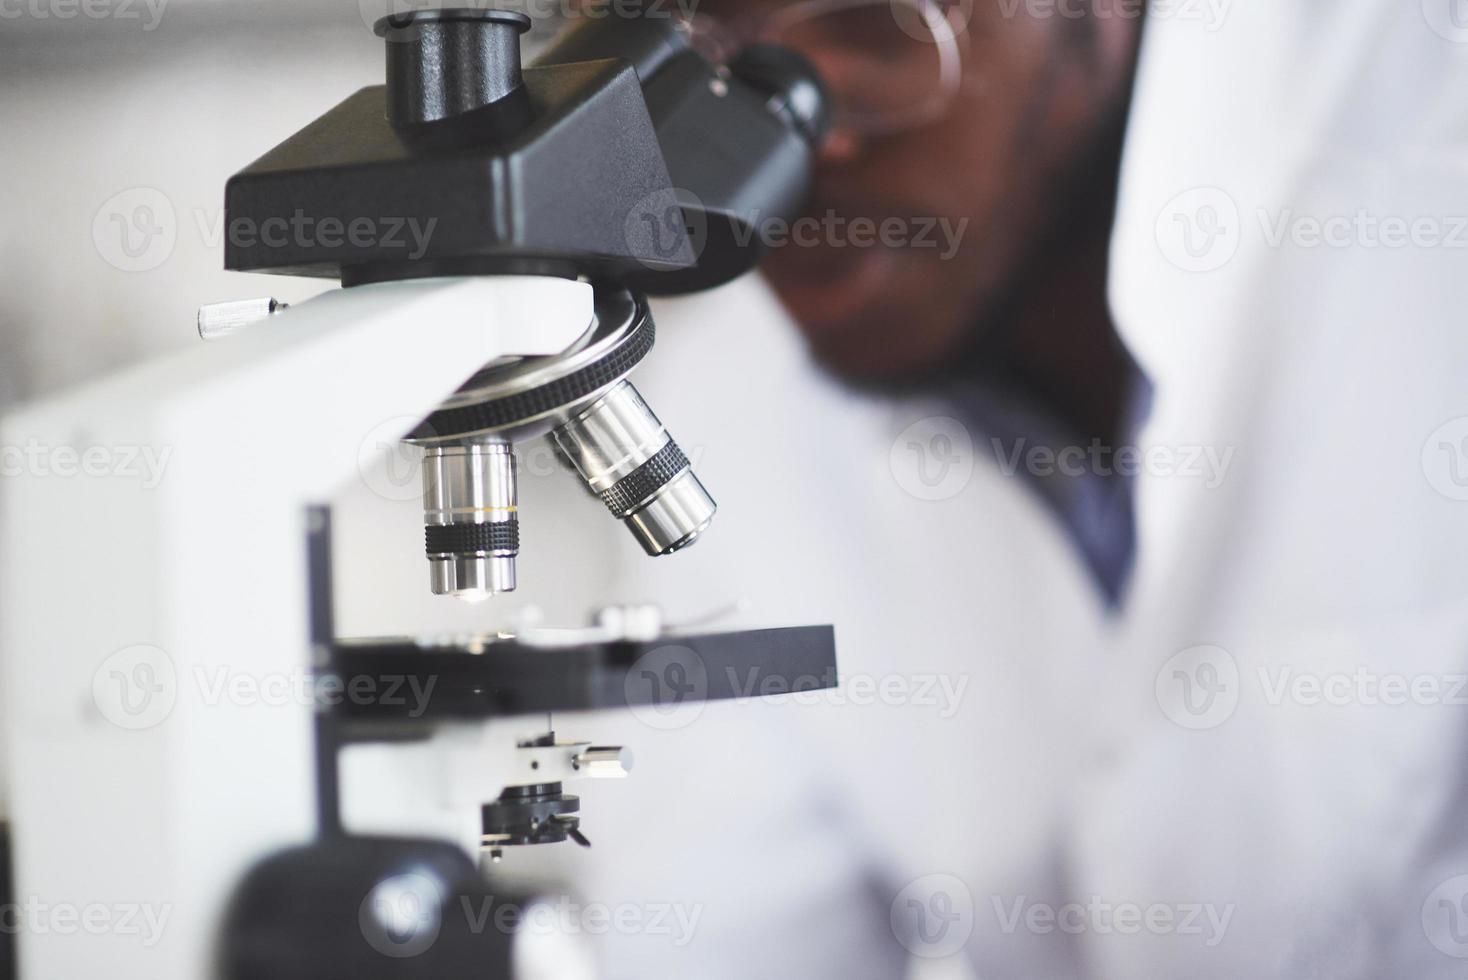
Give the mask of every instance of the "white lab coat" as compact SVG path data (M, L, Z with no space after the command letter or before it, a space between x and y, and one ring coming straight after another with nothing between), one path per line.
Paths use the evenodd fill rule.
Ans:
M590 502L564 513L579 526L608 527L595 546L615 557L614 597L655 600L676 620L740 598L748 607L718 627L834 623L844 690L803 703L781 698L709 705L685 728L661 731L624 712L558 720L558 729L633 746L638 762L628 782L582 784L585 827L595 846L513 854L507 864L549 866L585 895L609 904L685 903L701 915L692 941L679 947L670 935L612 931L600 939L610 977L768 978L887 978L905 975L909 953L896 937L910 911L894 898L913 881L924 902L936 881L960 916L938 946L908 942L951 968L965 957L953 938L980 940L974 917L1002 883L1047 873L1059 828L1060 799L1084 763L1071 723L1081 707L1108 628L1102 606L1063 535L1027 488L967 451L941 501L919 500L904 489L907 426L947 411L942 406L865 400L840 389L810 365L794 327L759 280L749 279L707 296L659 304L660 344L635 381L695 461L722 509L707 538L685 553L651 562Z
M1230 923L1219 937L1167 928L1079 935L1087 975L1102 977L1418 977L1462 975L1465 845L1461 801L1468 722L1461 676L1468 673L1468 503L1462 503L1465 423L1443 426L1468 415L1468 334L1461 321L1468 298L1468 33L1458 0L1296 1L1226 4L1222 23L1156 15L1148 30L1126 154L1112 288L1119 328L1158 389L1143 445L1232 447L1236 456L1219 488L1151 473L1139 485L1142 551L1125 633L1098 693L1098 739L1109 761L1076 786L1066 846L1070 895L1133 902L1209 905ZM1390 218L1422 223L1404 245Z

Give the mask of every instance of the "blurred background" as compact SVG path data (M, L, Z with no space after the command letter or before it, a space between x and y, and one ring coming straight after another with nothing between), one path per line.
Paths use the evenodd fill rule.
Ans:
M534 610L546 623L577 624L599 603L655 601L671 621L747 626L835 623L843 686L825 696L712 704L674 726L626 712L558 720L558 730L634 746L639 766L630 781L583 792L592 849L540 849L501 871L638 913L594 938L606 977L1455 977L1468 950L1468 866L1462 833L1468 459L1464 251L1468 246L1468 22L1453 2L1124 3L937 4L963 48L952 63L899 5L878 4L882 24L822 21L834 6L708 3L710 50L770 30L805 49L838 87L845 112L824 154L811 214L947 226L949 248L847 247L777 248L765 270L710 294L655 303L660 342L637 382L698 466L722 513L695 550L651 563L539 446L522 455L522 590L474 608L427 594L415 455L394 445L394 419L363 419L360 473L335 498L340 632L359 636L496 630ZM18 405L194 345L200 305L261 295L299 303L334 283L223 272L223 188L228 177L384 72L370 0L154 0L104 7L0 0L0 405ZM392 807L375 806L352 829L394 831ZM527 41L527 60L559 27L545 20ZM685 917L679 929L648 928L654 914Z

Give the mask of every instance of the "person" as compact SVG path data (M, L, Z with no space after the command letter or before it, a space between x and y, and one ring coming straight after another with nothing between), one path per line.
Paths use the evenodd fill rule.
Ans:
M787 45L809 57L827 83L834 108L834 127L822 150L806 219L823 232L775 243L762 270L821 364L849 384L880 392L939 392L998 457L1012 459L1035 448L1087 447L1095 465L1021 470L1062 519L1109 601L1121 601L1135 544L1127 481L1114 479L1113 456L1144 412L1150 391L1113 328L1106 299L1107 255L1142 6L1122 0L1101 0L1073 10L1046 4L860 0L711 0L697 5L693 34L716 59L757 40ZM857 239L858 222L884 231L875 242Z
M881 672L900 659L974 678L987 697L944 726L908 710L805 710L779 715L780 772L803 765L839 820L842 862L804 835L798 789L781 780L758 810L811 848L779 848L785 879L755 849L732 858L766 887L758 948L721 945L723 975L790 962L814 975L894 976L868 908L889 912L901 944L921 957L965 956L983 977L1448 977L1468 953L1468 844L1461 829L1465 607L1468 410L1457 368L1468 354L1455 312L1463 308L1461 138L1464 30L1450 3L1293 3L1153 5L1131 100L1127 95L1138 20L1100 2L1071 19L1050 5L943 6L978 51L940 112L843 48L870 36L849 21L805 47L835 80L847 76L924 110L910 125L846 126L823 161L813 214L969 217L975 225L953 257L831 243L774 250L765 275L827 373L872 396L841 398L789 373L790 353L767 331L674 339L686 367L720 340L781 351L762 394L805 384L807 398L753 418L794 432L744 440L745 457L710 459L732 481L763 450L791 467L785 493L735 484L735 501L785 519L773 537L746 523L742 543L785 544L777 563L713 550L652 581L685 600L707 585L758 590L780 612L831 610L846 663ZM1114 612L1087 618L1051 532L989 469L975 469L967 492L925 507L902 506L879 485L874 416L912 417L908 404L952 413L980 432L1041 419L1069 436L1147 455L1135 482L1136 537L1114 502L1077 521L1066 504L1078 486L1125 485L1127 480L1029 478L1064 521ZM726 30L800 32L843 4L763 3ZM674 305L691 323L719 304L761 314L745 283L713 301ZM769 840L726 791L722 840ZM1117 538L1139 544L1132 585L1110 546ZM668 853L697 854L696 829L676 830ZM1185 461L1213 454L1214 479L1196 478ZM917 911L918 940L896 929L906 909ZM748 351L735 368L757 373L766 362ZM805 944L852 953L824 963ZM687 737L726 746L703 723ZM767 772L753 748L738 771ZM638 874L605 870L597 880L631 882ZM699 425L730 420L714 405ZM736 383L715 392L737 404Z
M1070 726L1094 753L1060 794L1051 877L994 892L969 949L984 976L1374 977L1451 975L1468 952L1468 841L1461 829L1463 773L1464 569L1468 405L1455 370L1468 352L1454 315L1465 302L1461 114L1448 93L1461 89L1468 32L1451 2L1350 4L1154 5L1129 112L1121 178L1115 227L1079 265L1094 272L1110 244L1110 271L1084 308L1096 314L1108 290L1115 324L1146 382L1106 383L1106 358L1067 356L1086 342L1081 312L1049 318L1067 247L1087 236L1064 218L1028 276L1003 260L1015 230L984 212L986 261L914 272L910 295L894 270L924 263L883 257L889 271L858 301L815 273L826 263L848 269L880 260L789 248L771 257L767 272L824 363L859 383L908 386L964 374L945 394L959 396L985 374L1039 399L1052 418L1146 420L1132 438L1150 461L1136 479L1140 544L1134 584L1123 594L1113 643L1078 654L1108 658ZM859 184L878 213L896 186L923 201L949 201L981 179L966 167L977 162L1031 216L1044 164L1008 166L1015 144L998 137L972 143L937 119L909 136L871 143L870 169L825 171L823 195L834 201ZM986 7L966 27L995 41L985 90L1023 102L1043 88L1005 55L1031 19L985 21ZM1070 29L1096 38L1097 66L1125 64L1127 21L1095 6ZM1154 387L1160 396L1143 417L1093 394ZM1083 412L1040 381L1073 366ZM1182 456L1219 460L1214 480L1190 477ZM1079 114L1047 117L1047 138L1063 143ZM1119 94L1103 67L1090 72L1099 99ZM1111 344L1113 381L1130 375L1121 345ZM985 291L991 270L1023 295ZM1002 104L966 120L972 128L1006 115ZM1032 343L1039 358L1012 355Z
M626 785L584 789L584 827L596 846L509 856L496 874L543 872L617 911L671 904L697 923L686 939L648 928L604 929L606 976L898 977L914 962L989 970L1011 958L1060 970L1073 961L1073 936L1026 937L992 927L994 903L1053 890L1066 792L1090 765L1086 696L1102 666L1132 547L1126 482L1101 474L1011 474L973 458L991 432L1002 448L1105 444L1121 440L1145 385L1116 336L1105 305L1106 254L1137 21L1086 24L980 7L931 21L932 4L700 4L694 39L714 51L763 38L783 40L810 56L837 87L837 117L806 215L819 231L771 248L763 273L702 297L657 304L660 342L636 379L691 455L722 510L696 548L650 563L614 536L595 544L584 529L539 538L530 559L557 569L613 561L591 573L601 598L656 599L674 622L698 617L723 601L744 600L717 628L834 623L842 687L829 693L706 706L687 717L638 711L559 721L557 727L634 747L638 764ZM569 519L586 507L555 479L525 490ZM878 78L864 69L896 45L907 53ZM878 228L877 244L850 247L859 218ZM925 221L937 226L935 248L917 240ZM943 67L956 47L963 59L959 78Z

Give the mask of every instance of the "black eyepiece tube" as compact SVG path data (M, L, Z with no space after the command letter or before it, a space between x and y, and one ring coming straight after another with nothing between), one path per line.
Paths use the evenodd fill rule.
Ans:
M397 127L442 121L497 103L522 86L520 37L532 24L526 15L509 11L466 9L428 9L384 17L375 24L374 31L387 41L387 116L392 124Z

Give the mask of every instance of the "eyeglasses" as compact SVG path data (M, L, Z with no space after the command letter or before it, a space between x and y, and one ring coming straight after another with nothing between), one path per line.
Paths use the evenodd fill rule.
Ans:
M833 96L835 128L862 136L887 135L918 127L944 115L961 89L967 36L964 23L966 5L952 0L802 0L761 15L723 18L696 13L685 23L693 42L707 57L722 65L749 43L764 42L785 45L810 58L825 79Z

